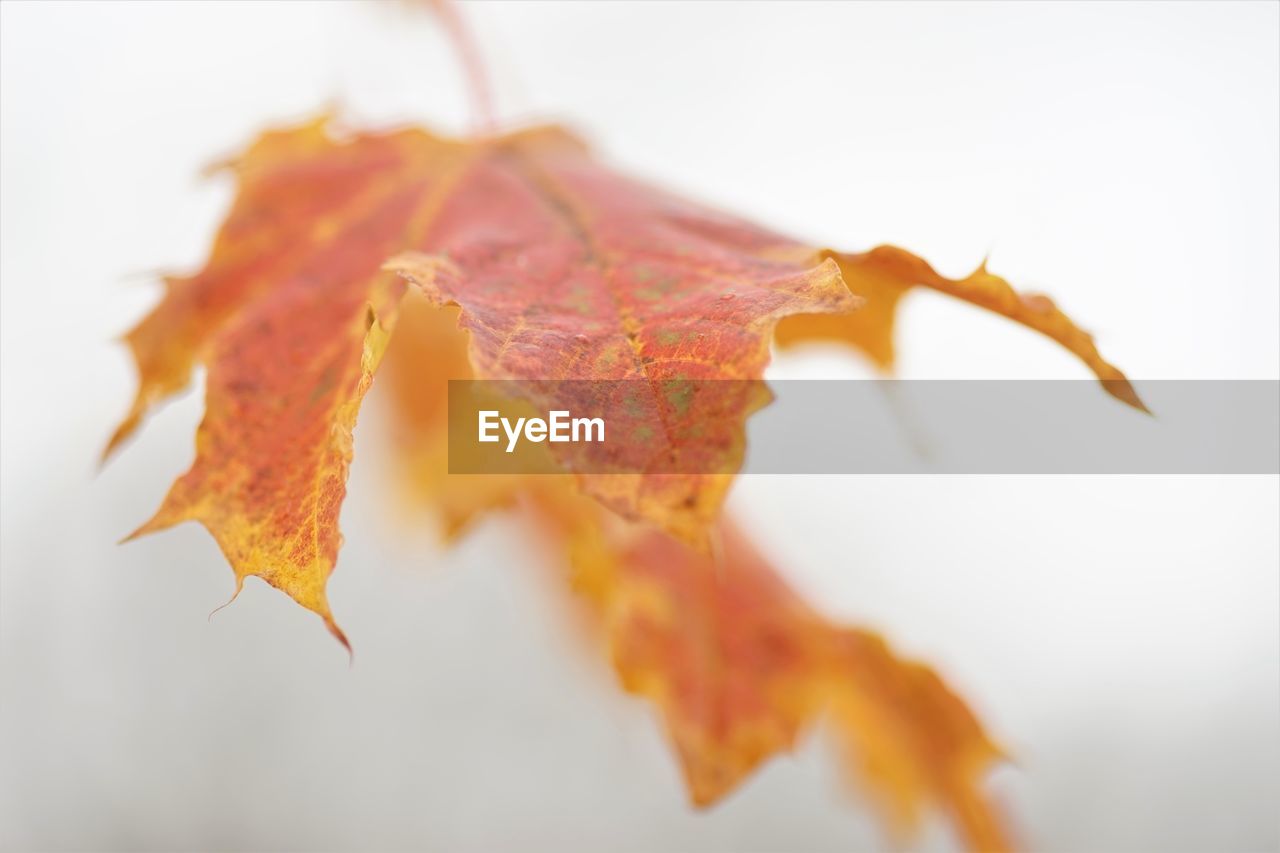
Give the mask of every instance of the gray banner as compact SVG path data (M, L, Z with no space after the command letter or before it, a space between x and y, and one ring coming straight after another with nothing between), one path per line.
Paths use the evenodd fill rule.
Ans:
M1134 383L1154 415L1147 415L1115 401L1094 381L831 380L754 382L663 380L657 382L627 381L450 382L450 473L601 473L898 474L1280 474L1280 382L1267 380L1159 380ZM757 408L742 433L736 413Z

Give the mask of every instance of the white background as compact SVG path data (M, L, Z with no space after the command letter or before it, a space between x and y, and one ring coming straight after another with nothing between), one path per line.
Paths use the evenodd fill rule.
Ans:
M230 196L227 180L197 181L199 167L241 146L264 126L310 115L335 99L355 123L417 122L464 131L465 100L452 54L430 19L403 4L4 3L0 8L2 299L0 670L0 843L10 849L256 849L851 850L884 846L865 803L843 791L822 738L775 762L709 814L692 813L648 707L617 695L606 668L576 637L519 527L496 518L448 553L390 521L375 390L361 426L332 601L358 652L354 668L311 616L257 582L210 622L204 616L231 593L231 575L209 537L194 524L118 548L190 461L200 393L173 403L101 474L95 457L134 388L124 350L111 342L157 298L148 270L196 268ZM581 130L613 164L812 240L857 250L887 240L920 252L954 275L991 253L991 267L1025 288L1046 290L1096 334L1104 352L1138 378L1277 378L1280 208L1280 5L1266 4L607 3L467 5L493 70L502 119L559 118ZM1038 850L1256 850L1280 847L1280 606L1277 478L761 478L741 482L732 503L796 585L829 614L883 631L900 650L937 664L1019 758L991 781ZM1080 377L1082 368L1042 338L938 297L909 299L902 323L902 375L916 377ZM781 360L775 375L867 375L854 359L824 350ZM934 821L918 844L947 850L954 840Z

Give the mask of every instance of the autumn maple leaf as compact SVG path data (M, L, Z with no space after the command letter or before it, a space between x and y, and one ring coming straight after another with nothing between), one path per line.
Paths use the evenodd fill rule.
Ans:
M888 369L897 299L913 286L933 289L995 311L1051 337L1081 358L1116 398L1142 407L1124 375L1101 358L1091 340L1044 296L1023 297L983 267L962 281L943 277L914 255L888 246L853 255L799 241L631 179L601 165L576 136L552 126L452 140L417 129L348 133L325 119L264 134L228 165L238 190L203 270L168 281L160 305L126 336L140 375L138 395L107 449L118 447L154 405L186 386L197 363L207 368L206 413L198 431L196 460L136 535L194 519L210 530L235 572L237 593L245 578L258 576L319 615L344 644L324 589L341 543L338 527L357 411L386 352L405 468L452 533L490 506L521 504L571 559L575 587L598 620L623 684L661 707L695 804L714 802L826 712L904 826L928 798L949 809L973 846L988 849L1007 843L976 786L998 752L962 703L925 668L897 661L873 635L831 625L811 612L720 514L740 453L712 473L605 475L576 469L573 480L448 474L445 382L450 379L565 380L762 379L772 342L839 339ZM743 397L723 420L737 432L760 401ZM725 532L718 572L708 543Z

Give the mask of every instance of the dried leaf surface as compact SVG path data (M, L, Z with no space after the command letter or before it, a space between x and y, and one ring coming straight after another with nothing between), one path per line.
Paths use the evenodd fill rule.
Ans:
M946 279L914 255L889 246L854 255L822 250L680 199L606 169L562 129L541 128L477 140L446 140L418 130L342 136L324 121L265 135L231 164L239 190L203 270L168 281L161 304L126 337L141 375L138 396L108 448L118 447L156 403L186 387L195 365L207 367L206 414L198 433L196 460L139 534L191 519L205 524L226 554L238 581L258 575L319 615L341 640L324 592L341 540L337 525L357 412L384 352L401 465L414 494L427 497L450 536L493 506L523 505L571 558L575 586L599 627L624 685L659 708L695 804L714 803L825 714L849 751L849 762L878 794L895 824L911 826L927 802L942 806L975 849L1000 849L1007 841L978 783L999 753L961 701L926 667L898 659L875 635L834 625L808 607L730 525L715 539L721 504L740 457L741 442L730 448L723 473L698 475L458 476L447 473L447 381L452 378L648 380L760 379L776 328L782 343L834 338L890 366L896 305L913 286L934 289L994 311L1046 334L1082 359L1115 397L1142 408L1124 376L1100 357L1091 339L1044 297L1024 297L983 268L963 280ZM723 420L738 433L759 400L744 399Z
M537 496L539 510L551 518L541 526L560 538L572 561L572 587L591 611L624 688L656 705L682 768L690 798L698 806L712 805L742 783L762 762L791 749L806 730L825 718L845 750L845 767L873 793L890 825L903 836L916 827L926 805L940 806L971 849L991 851L1010 848L998 810L980 788L988 769L1003 756L965 705L928 667L896 657L879 636L831 623L804 603L732 523L723 524L718 554L709 556L660 533L613 529L597 510L576 497L545 489Z
M579 142L559 129L542 128L474 142L444 140L418 130L336 137L323 121L265 135L232 164L240 190L204 269L189 278L170 279L161 305L126 337L140 371L140 391L108 450L128 436L153 404L185 387L197 362L208 366L209 385L194 467L176 485L143 533L193 518L212 530L240 579L253 574L286 591L337 630L322 591L340 541L336 526L356 409L381 350L381 328L391 329L401 295L388 269L407 279L434 303L460 305L459 325L470 333L469 357L476 377L505 379L746 378L761 375L775 321L795 313L851 310L858 304L839 278L838 266L811 249L623 178L593 161ZM648 520L693 541L717 514L729 478L723 474L682 477L584 477L582 486L627 517Z

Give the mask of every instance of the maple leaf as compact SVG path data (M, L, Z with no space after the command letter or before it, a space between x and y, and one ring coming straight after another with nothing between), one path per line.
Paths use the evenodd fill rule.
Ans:
M159 306L125 337L141 376L135 402L108 444L108 454L130 435L152 407L186 386L197 363L207 368L206 412L197 435L197 458L136 535L194 519L210 530L235 571L237 594L246 577L258 576L317 614L345 645L324 592L342 540L337 527L358 410L384 355L405 479L434 509L451 537L487 508L518 504L570 555L574 587L595 614L624 685L660 708L695 804L714 803L825 712L897 825L910 826L928 799L949 810L970 844L981 850L1006 846L996 814L976 787L998 752L963 704L926 667L897 660L873 634L833 625L809 609L731 526L723 526L723 552L713 548L723 498L741 459L743 422L765 399L748 393L721 403L722 457L704 474L594 474L577 469L572 456L561 457L583 499L558 479L448 474L448 379L633 380L657 387L673 379L761 380L772 341L841 340L889 368L896 306L907 289L922 285L979 305L1047 334L1082 359L1116 398L1143 407L1122 373L1101 358L1091 340L1044 296L1023 297L983 267L963 281L943 278L919 258L892 246L854 255L809 245L624 177L598 163L577 138L554 126L450 140L417 129L343 134L324 119L264 135L227 165L239 186L203 270L168 280ZM682 431L664 437L679 452Z
M902 836L916 826L925 804L935 803L947 812L971 849L993 851L1011 848L998 811L979 787L988 768L1004 756L971 713L928 667L898 659L877 635L832 624L801 600L731 522L724 521L715 558L660 533L608 524L599 509L565 489L544 483L537 491L538 530L569 554L574 599L588 607L624 688L651 701L658 708L681 765L691 801L700 808L717 802L766 760L788 749L825 714L844 750L846 769L860 777L877 797L891 826Z
M759 379L768 360L772 329L783 316L855 313L861 302L844 284L843 269L875 300L881 280L904 289L918 271L924 284L941 288L945 281L898 249L838 257L618 175L594 161L581 143L561 129L541 128L472 141L448 140L414 129L336 138L321 121L265 135L231 164L240 187L205 268L191 277L168 279L165 299L127 338L141 377L135 403L108 447L114 448L131 432L151 405L185 386L197 361L208 366L206 414L198 432L196 461L139 534L194 518L210 529L241 581L256 574L320 615L339 634L323 591L340 542L335 521L351 456L350 430L403 294L390 270L408 280L435 305L457 304L475 377L522 379ZM582 475L582 487L628 518L649 520L687 541L697 541L718 514L731 475L715 473L656 477ZM1051 332L1087 360L1118 396L1137 402L1129 385L1061 314L1018 299L999 279L951 284L952 291ZM860 345L878 347L881 326L851 325L841 332ZM788 341L808 335L809 317L791 328ZM750 411L744 400L737 427Z
M356 410L394 320L402 286L384 268L398 271L434 302L459 304L476 376L495 378L661 378L678 375L750 379L764 371L773 323L789 313L850 310L858 303L841 282L836 265L813 250L621 178L595 164L576 140L558 129L537 129L475 142L444 140L418 130L335 139L320 122L266 135L233 163L240 189L205 269L187 279L171 279L162 304L126 337L142 375L136 402L110 445L123 441L152 403L184 386L197 359L208 366L206 414L198 432L196 460L140 534L194 518L210 529L241 580L256 574L321 615L337 634L323 590L339 546L336 526ZM584 477L584 485L633 518L647 517L690 539L714 518L728 481L725 475L691 475L694 486L659 480Z

